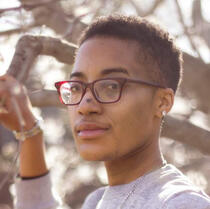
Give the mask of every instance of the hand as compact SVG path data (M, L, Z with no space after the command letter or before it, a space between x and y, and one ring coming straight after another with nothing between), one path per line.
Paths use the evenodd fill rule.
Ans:
M32 110L32 106L28 97L26 88L22 85L14 78L13 77L8 75L3 75L5 76L0 76L0 124L11 130L21 131L21 125L24 130L28 130L32 128L34 125L36 119L33 115Z

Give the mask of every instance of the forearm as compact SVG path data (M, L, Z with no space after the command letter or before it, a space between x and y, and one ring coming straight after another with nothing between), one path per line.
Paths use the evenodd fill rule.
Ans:
M4 111L0 111L0 123L10 130L17 132L16 137L18 139L27 138L20 144L19 169L19 173L20 177L41 177L39 178L34 178L30 180L24 180L17 177L15 181L16 193L15 204L15 208L20 209L35 209L39 208L46 209L55 209L59 205L53 196L52 191L52 187L50 178L50 174L44 176L48 171L46 164L45 157L45 151L43 138L43 134L39 128L37 124L36 119L33 114L32 107L26 92L25 88L21 85L12 77L8 75L3 75L5 76L0 77L0 106Z
M21 177L32 177L39 176L44 174L48 171L45 159L45 147L44 145L42 133L39 133L39 134L28 139L27 139L23 142L22 142L20 150L20 168L19 173Z
M29 209L27 208L34 209L39 208L45 209L49 208L50 209L57 209L61 203L58 196L53 195L52 190L52 186L50 178L50 174L42 176L44 174L48 173L45 158L45 151L43 138L42 133L40 133L30 138L28 138L21 144L20 157L20 169L19 173L22 178L22 180L17 177L15 185L16 189L16 199L15 208L18 209ZM35 176L37 178L31 178ZM26 180L24 179L30 177Z
M46 173L47 173L47 167L45 159L45 147L43 137L43 133L41 132L29 138L26 138L22 143L21 141L20 154L20 158L19 173L21 177L34 177L42 175ZM35 118L31 112L30 112L26 114L25 115L25 122L26 126L24 128L25 130L29 130L33 127L36 122Z

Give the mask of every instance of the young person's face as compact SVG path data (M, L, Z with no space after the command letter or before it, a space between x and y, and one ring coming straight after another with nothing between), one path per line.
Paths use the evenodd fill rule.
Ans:
M78 151L83 158L89 160L97 160L101 161L114 160L142 150L151 143L155 133L154 120L155 116L154 109L154 87L132 83L126 83L123 89L121 98L118 102L109 104L103 104L96 101L89 88L87 90L80 104L68 107L71 127ZM142 66L137 60L137 54L139 50L135 41L125 41L113 38L109 38L95 37L84 42L79 49L76 58L72 73L75 75L70 79L86 82L91 82L97 79L106 78L114 78L118 77L134 79L140 79L146 81L150 81L147 76L143 63ZM114 69L124 69L122 72ZM106 70L113 69L112 71Z

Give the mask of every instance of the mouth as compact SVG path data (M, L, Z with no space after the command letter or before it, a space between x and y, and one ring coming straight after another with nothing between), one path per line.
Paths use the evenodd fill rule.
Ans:
M105 134L110 128L109 126L103 124L95 123L81 123L76 126L76 132L78 137L82 139L87 139L96 138L101 136Z

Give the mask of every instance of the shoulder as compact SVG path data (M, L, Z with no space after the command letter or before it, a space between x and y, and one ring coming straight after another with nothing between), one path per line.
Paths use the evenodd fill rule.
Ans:
M89 194L86 198L83 204L82 209L96 208L97 205L99 201L102 197L104 193L106 187L101 187L97 189Z
M179 170L173 166L171 164L170 169L169 169L165 172L170 174L165 176L167 176L166 181L162 184L162 188L160 191L159 196L163 198L161 198L164 206L163 208L166 209L210 209L210 199L201 189L196 186Z
M192 192L185 192L177 194L173 196L165 202L164 206L162 207L165 209L210 209L210 198L202 193L195 192L191 191Z
M146 181L145 188L145 199L147 203L145 208L151 208L151 204L155 206L152 208L157 208L157 204L161 209L210 209L210 200L208 196L199 188L194 185L182 172L175 167L169 164L165 167L158 173L151 175L149 179L151 181Z

